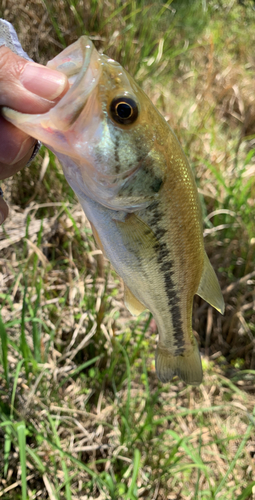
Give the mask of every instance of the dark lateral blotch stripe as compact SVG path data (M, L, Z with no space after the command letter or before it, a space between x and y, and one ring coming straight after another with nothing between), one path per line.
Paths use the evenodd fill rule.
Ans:
M156 230L154 230L155 235L157 239L161 239L165 234L167 231L165 229L157 227Z
M119 154L118 150L119 146L119 140L118 136L116 136L115 141L114 147L115 157L116 164L115 167L115 172L118 174L120 171Z
M160 177L155 177L153 180L153 185L152 183L151 188L152 192L156 192L155 193L159 192L160 189L163 183L163 179Z
M160 228L159 224L163 217L162 213L158 210L159 202L153 202L149 208L151 212L151 219L150 223L152 227L153 231L157 238L157 242L154 247L157 256L157 260L160 265L160 270L163 275L166 294L168 299L168 303L173 322L173 329L174 343L176 347L174 355L182 355L185 350L185 343L180 308L178 303L179 299L176 293L174 284L172 279L173 273L173 263L170 259L170 252L165 242L161 242L167 230Z

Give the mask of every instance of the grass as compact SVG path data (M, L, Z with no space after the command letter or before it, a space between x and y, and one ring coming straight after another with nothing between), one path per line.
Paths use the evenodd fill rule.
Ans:
M254 324L255 241L254 196L255 192L254 141L254 3L247 0L243 6L234 1L169 1L160 4L142 0L115 2L60 0L53 2L30 0L24 6L10 0L0 7L0 15L14 23L26 51L37 61L44 63L83 33L89 34L98 48L121 62L136 78L175 130L193 167L201 198L205 222L204 234L207 251L220 280L226 304L226 313L223 318L197 296L194 303L193 325L198 337L203 358L204 380L199 388L187 387L177 379L163 386L156 377L154 364L155 322L148 312L135 319L131 319L123 304L123 286L118 277L96 248L88 222L63 176L61 166L52 153L43 148L33 165L4 182L4 193L12 209L0 235L1 259L0 322L0 500L84 500L99 499L133 500L137 499L164 500L191 499L244 500L254 498L255 414L254 382L255 376Z

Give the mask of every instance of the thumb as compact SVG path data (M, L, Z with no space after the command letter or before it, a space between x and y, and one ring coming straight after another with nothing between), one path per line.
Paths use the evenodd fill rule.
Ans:
M26 113L38 114L47 112L62 96L68 90L69 84L66 76L60 72L48 68L26 60L14 53L3 45L0 49L0 106L6 106L21 112ZM0 180L9 177L26 165L30 158L36 141L20 130L15 127L4 119L0 114Z
M26 60L12 52L10 49L3 46L0 49L0 106L5 106L10 107L18 111L26 113L43 113L49 110L53 104L48 101L55 102L68 90L68 82L67 78L64 74L46 67Z

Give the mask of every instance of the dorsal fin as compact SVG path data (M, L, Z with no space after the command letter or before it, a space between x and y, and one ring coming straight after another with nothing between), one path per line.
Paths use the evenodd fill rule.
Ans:
M225 306L224 301L219 284L217 277L211 264L206 253L204 255L204 264L202 276L199 285L198 289L196 293L198 295L206 301L217 310L222 314L224 314Z

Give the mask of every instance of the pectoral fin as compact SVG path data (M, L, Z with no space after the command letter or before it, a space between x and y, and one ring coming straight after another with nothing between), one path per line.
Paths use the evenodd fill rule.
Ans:
M122 240L125 246L138 255L142 256L144 261L146 261L146 256L144 255L153 251L153 246L156 240L154 234L147 224L134 214L128 214L124 221L115 220L115 223L118 227L122 235ZM128 287L124 283L124 301L127 308L132 315L136 316L143 312L146 308L135 296Z
M146 308L134 295L127 286L128 285L124 284L124 301L125 305L130 312L133 316L137 316L143 312Z
M130 312L133 316L137 316L143 312L146 308L135 296L130 290L124 282L124 301L125 305ZM104 255L104 248L98 233L95 227L91 221L90 222L94 238L98 246ZM134 228L131 233L129 234L134 234ZM128 230L129 228L129 223L128 225Z
M155 255L155 251L154 247L157 242L157 238L149 226L141 219L133 213L131 214L127 214L125 221L115 220L115 223L118 227L122 235L122 240L127 248L131 248L132 252L142 255L145 261L145 255L151 254Z
M219 284L217 277L211 264L206 253L205 252L204 259L204 264L203 273L199 285L198 289L196 293L222 314L224 314L225 306L224 301Z

